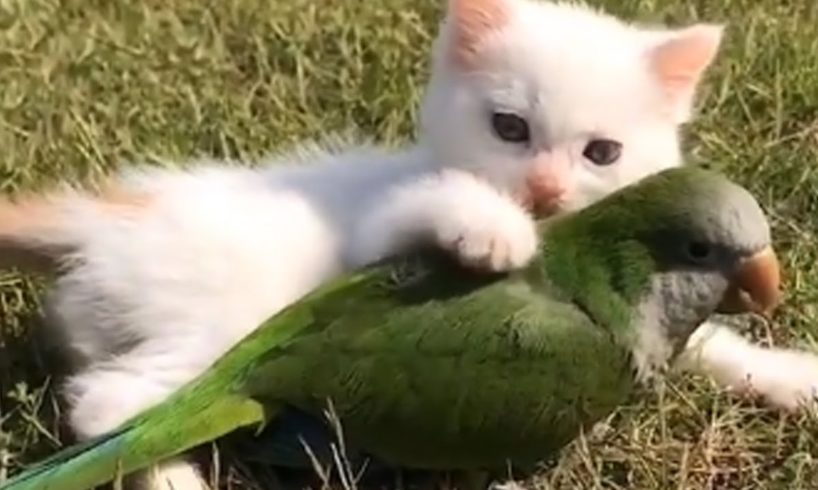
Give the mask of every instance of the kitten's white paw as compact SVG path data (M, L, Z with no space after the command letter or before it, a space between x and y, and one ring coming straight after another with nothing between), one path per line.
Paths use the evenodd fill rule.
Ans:
M433 244L453 253L467 266L499 272L524 266L536 253L538 240L535 223L528 213L510 197L501 193L477 177L464 171L449 170L399 186L388 193L375 209L363 216L345 253L347 266L356 267L388 257L416 246Z
M818 408L818 355L818 354L790 349L768 348L753 344L736 333L720 320L706 322L693 333L680 360L683 368L695 370L708 375L721 386L744 396L756 396L775 408L793 411L803 407L806 403Z
M494 200L493 205L475 211L469 216L464 214L439 229L437 238L439 245L455 254L465 266L497 272L520 268L526 265L536 253L538 242L535 224L531 217L513 203Z
M180 457L170 460L161 462L141 473L135 474L136 483L133 490L210 490L210 487L200 475L197 469L191 464Z
M494 482L489 485L489 490L525 490L525 487L516 481L510 480L511 481L499 482Z
M746 394L761 397L764 401L777 408L791 411L795 411L808 405L817 406L818 398L818 356L808 352L789 350L768 350L762 358L752 365L748 366L746 377L743 383L735 387L736 391Z

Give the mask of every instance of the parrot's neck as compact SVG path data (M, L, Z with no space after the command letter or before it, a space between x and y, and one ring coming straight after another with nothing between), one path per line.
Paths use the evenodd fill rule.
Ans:
M655 269L649 253L632 242L614 241L587 233L588 220L596 219L595 214L579 212L568 219L554 219L542 224L542 252L533 267L540 270L558 294L565 296L590 316L595 323L610 332L615 342L621 347L631 352L638 379L646 379L666 365L674 353L674 342L668 338L663 308L664 302L652 300L658 287L654 283Z
M629 267L630 275L625 275L622 270L613 273L605 268L603 261L595 260L590 253L586 256L573 255L567 258L553 250L555 244L549 242L549 248L528 273L530 283L539 280L535 271L545 272L539 275L559 294L567 294L574 303L591 317L594 322L610 332L615 342L632 353L633 365L639 381L646 381L665 369L697 325L705 319L707 315L694 313L692 317L677 318L673 312L681 314L691 309L676 307L672 297L667 296L667 279L661 274L643 273L648 267ZM624 257L609 258L612 262L628 263ZM611 275L618 276L617 288L610 281ZM571 251L582 250L587 252L586 247L572 247Z
M637 381L642 382L647 382L666 369L669 361L674 355L674 346L668 335L666 325L666 316L663 310L665 306L661 301L654 301L651 294L638 307L636 318L634 319L632 344L630 348L632 355L633 366L637 374Z
M713 290L711 283L691 280L688 276L689 272L669 271L652 274L650 290L640 301L634 321L634 333L632 350L634 363L639 379L644 380L652 378L654 374L665 370L678 354L683 351L692 333L713 314L714 304L708 301L697 301L689 298L717 298L722 296Z

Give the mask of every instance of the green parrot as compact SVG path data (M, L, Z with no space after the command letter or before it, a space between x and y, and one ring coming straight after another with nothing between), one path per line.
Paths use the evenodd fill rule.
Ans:
M566 445L582 430L617 409L638 382L670 361L692 331L712 313L770 312L780 298L779 270L765 215L748 191L717 174L692 167L665 171L629 186L580 211L542 222L540 252L526 269L502 274L473 273L434 253L422 253L370 267L321 288L273 317L216 362L208 371L163 402L103 436L63 450L4 483L2 490L83 490L108 481L243 427L261 428L292 408L320 418L330 401L342 425L347 444L398 468L506 473L510 466L526 470Z

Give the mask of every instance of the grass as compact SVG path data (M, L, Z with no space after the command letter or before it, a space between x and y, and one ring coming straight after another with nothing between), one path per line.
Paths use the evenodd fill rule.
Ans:
M128 161L145 160L164 165L171 159L198 156L253 158L302 140L350 130L396 144L411 137L417 105L428 70L427 55L443 2L428 0L338 0L331 3L312 0L136 0L117 2L98 0L2 0L0 12L0 192L35 188L56 179L86 180ZM818 125L818 4L811 0L612 0L603 2L614 12L643 20L680 24L698 19L730 22L724 49L702 92L700 117L687 131L686 149L692 158L717 165L752 190L772 215L778 248L783 252L789 293L772 329L749 327L746 333L762 342L817 350L818 333ZM660 389L646 393L612 417L609 424L568 448L558 462L531 483L540 488L637 488L641 489L818 488L818 423L809 416L786 416L718 391L708 381L689 376L673 376ZM60 403L47 342L36 339L39 283L3 271L0 284L0 478L70 441L60 424ZM233 478L237 471L222 468L224 487L253 488L253 479Z

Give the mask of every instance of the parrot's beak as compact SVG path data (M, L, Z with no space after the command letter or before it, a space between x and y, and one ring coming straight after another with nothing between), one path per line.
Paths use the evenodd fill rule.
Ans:
M732 314L741 313L756 313L767 317L779 303L781 298L780 283L780 269L778 260L772 247L768 246L750 257L741 261L733 276L732 281L722 301L717 309L718 313Z

